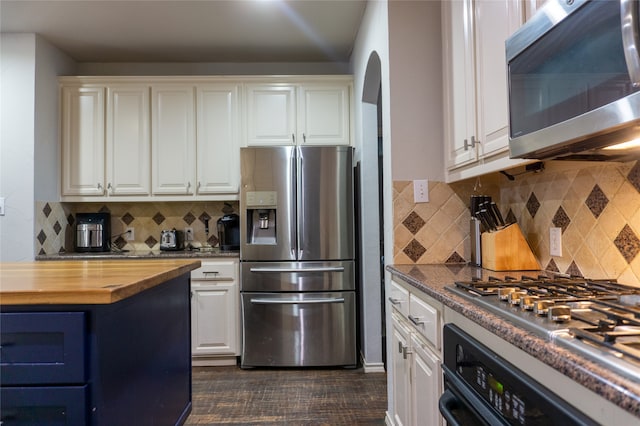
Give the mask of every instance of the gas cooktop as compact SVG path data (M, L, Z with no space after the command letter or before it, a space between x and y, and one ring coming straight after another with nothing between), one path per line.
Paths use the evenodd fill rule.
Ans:
M484 280L460 281L447 289L476 304L481 306L526 330L617 371L640 382L640 288L623 285L611 280L594 280L581 277L549 276L523 276L517 277L491 278Z

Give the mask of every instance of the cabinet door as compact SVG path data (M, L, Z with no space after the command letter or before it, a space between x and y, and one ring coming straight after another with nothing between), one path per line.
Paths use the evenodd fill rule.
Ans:
M523 10L521 2L510 0L475 0L475 10L476 30L475 34L476 74L478 109L478 132L481 141L480 148L482 157L492 155L508 150L508 127L509 123L508 108L507 74L505 50L505 40L523 24Z
M410 331L397 314L393 313L392 320L391 355L393 374L393 414L394 424L398 426L405 425L409 425L410 419L410 405L411 401L410 388L410 361L409 357Z
M444 66L444 83L445 91L444 98L447 103L445 110L445 150L447 168L451 169L475 162L477 158L476 131L476 117L475 80L473 0L450 0L443 3L442 11Z
M294 86L273 84L275 85L247 85L247 142L248 146L271 145L292 145L296 143L296 91Z
M299 144L335 145L350 145L350 87L346 85L314 84L303 85L299 90L299 101L297 127Z
M197 188L198 194L224 193L238 193L240 180L238 102L239 86L226 84L217 85L202 85L197 87Z
M190 85L159 85L152 86L152 191L154 195L168 194L173 195L194 195L195 177L195 114L194 87Z
M62 195L104 196L104 164L105 160L104 117L104 87L62 87Z
M192 355L239 355L238 344L238 286L236 282L222 281L214 283L210 282L192 281Z
M412 412L413 424L420 426L433 426L442 425L442 418L439 412L438 403L441 393L441 381L440 360L429 348L427 344L423 340L412 334L411 339L411 344L413 355L412 375L411 382Z
M107 115L106 150L107 188L109 195L150 195L150 164L151 160L149 124L150 119L149 102L149 87L145 85L139 86L109 86L107 92Z

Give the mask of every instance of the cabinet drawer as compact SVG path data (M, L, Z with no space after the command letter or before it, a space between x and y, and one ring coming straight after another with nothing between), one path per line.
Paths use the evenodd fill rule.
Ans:
M236 280L238 275L238 265L237 261L230 260L228 261L201 261L201 267L191 272L191 280L199 280L222 281Z
M87 424L87 385L81 386L20 387L0 387L0 403L2 410L0 417L0 425L82 425Z
M85 381L85 326L85 312L56 312L52 313L0 313L0 325L1 349L0 372L3 385L81 383Z
M409 319L419 332L438 350L440 349L440 331L441 327L439 314L438 310L412 294L410 295L409 310Z
M404 317L408 316L409 312L409 292L404 288L397 283L391 280L390 287L389 301Z

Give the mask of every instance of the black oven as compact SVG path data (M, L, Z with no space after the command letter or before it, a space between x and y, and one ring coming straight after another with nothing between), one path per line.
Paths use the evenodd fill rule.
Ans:
M448 323L444 326L443 341L444 361L442 366L444 379L444 392L439 401L440 412L450 426L492 425L559 425L596 425L597 423L588 418L561 398L524 373L456 326Z

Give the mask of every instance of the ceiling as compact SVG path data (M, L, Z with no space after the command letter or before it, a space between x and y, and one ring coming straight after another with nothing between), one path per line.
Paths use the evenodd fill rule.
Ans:
M366 4L365 0L67 0L0 0L0 28L3 33L19 32L38 33L78 62L348 62Z

